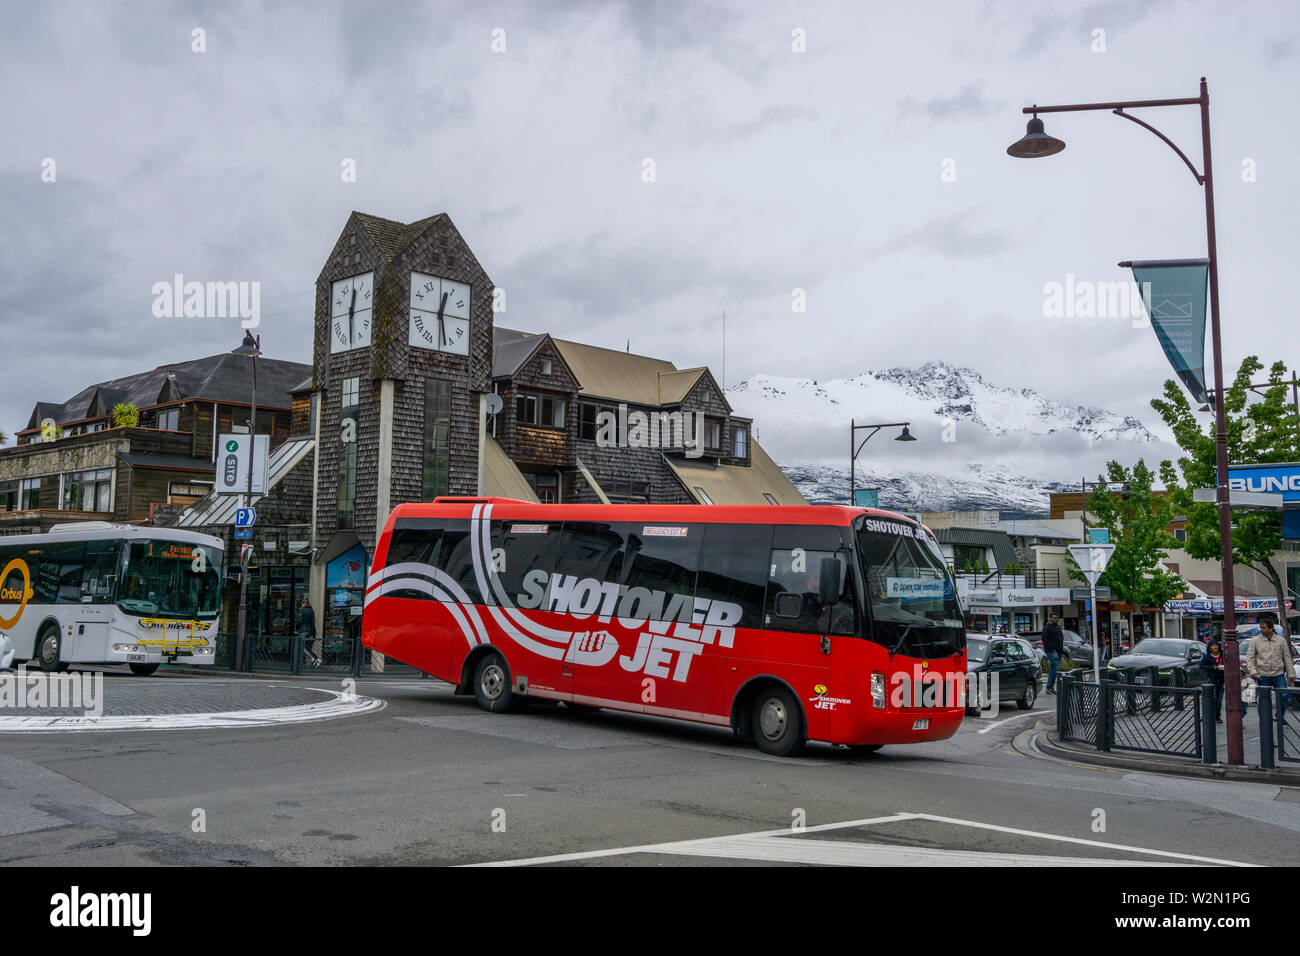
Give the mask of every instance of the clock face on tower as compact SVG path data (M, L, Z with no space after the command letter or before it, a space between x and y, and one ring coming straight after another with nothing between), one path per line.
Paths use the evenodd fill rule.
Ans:
M373 286L373 272L363 274L333 282L331 292L330 351L336 353L369 346L371 342L371 333Z
M412 271L411 282L409 346L467 356L470 336L470 287L462 283Z

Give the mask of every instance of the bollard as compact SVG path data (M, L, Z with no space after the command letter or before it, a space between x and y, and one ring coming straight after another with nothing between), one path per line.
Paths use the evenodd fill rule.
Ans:
M1273 687L1262 685L1258 687L1258 701L1260 725L1260 768L1265 769L1275 769L1273 730Z
M302 673L302 663L305 653L305 634L296 634L291 638L290 643L291 665L290 669L292 674L296 675Z
M1203 684L1199 690L1197 698L1201 719L1200 724L1201 728L1202 754L1203 764L1217 764L1217 730L1214 711L1214 690L1212 684Z
M1069 675L1059 675L1056 702L1056 718L1058 737L1063 740L1071 736L1071 729L1069 723L1069 714L1066 702L1072 692L1073 678Z

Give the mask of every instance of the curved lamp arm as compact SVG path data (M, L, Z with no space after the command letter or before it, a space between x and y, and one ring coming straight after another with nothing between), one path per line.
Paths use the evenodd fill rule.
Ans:
M1199 184L1203 186L1205 182L1205 177L1199 173L1184 152L1165 135L1145 121L1125 112L1122 107L1113 109L1114 114L1129 120L1143 127L1165 142L1170 148L1174 150L1187 166Z

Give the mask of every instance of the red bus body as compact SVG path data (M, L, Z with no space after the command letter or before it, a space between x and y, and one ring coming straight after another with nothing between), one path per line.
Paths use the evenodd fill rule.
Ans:
M697 598L688 616L666 621L616 616L618 585L604 582L600 593L576 580L563 597L571 605L566 612L526 606L493 590L492 528L510 528L512 532L545 534L566 522L632 524L662 533L714 524L765 528L822 526L846 532L863 515L884 518L928 534L903 516L875 510L834 506L754 506L533 504L509 499L439 499L432 503L402 504L393 511L377 543L366 595L362 629L364 645L466 690L479 655L493 648L505 658L515 694L746 729L746 689L774 682L786 685L800 704L808 739L848 745L887 745L946 739L955 733L964 715L964 701L949 696L924 707L917 696L893 693L899 673L956 686L967 675L964 645L941 659L907 657L861 635L868 616L859 607L854 633L819 634L782 630L769 620L759 627L729 626L729 604ZM445 573L412 570L418 563L388 561L395 527L444 523L455 527L467 520L474 554L473 579L466 571L458 580L476 583L478 594L460 593ZM886 674L891 693L883 707L872 699L872 674ZM865 594L859 573L857 595Z

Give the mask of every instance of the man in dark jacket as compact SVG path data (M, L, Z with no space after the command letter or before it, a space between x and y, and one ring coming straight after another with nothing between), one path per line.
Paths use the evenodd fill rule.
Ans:
M1053 612L1049 617L1049 621L1044 627L1042 633L1043 648L1050 665L1047 687L1047 693L1055 695L1055 684L1064 647L1064 634L1059 624L1059 614Z
M314 651L314 644L316 636L316 627L314 611L309 602L309 598L304 596L297 616L296 629L302 641L304 654L308 662L314 667L321 667L321 661Z

